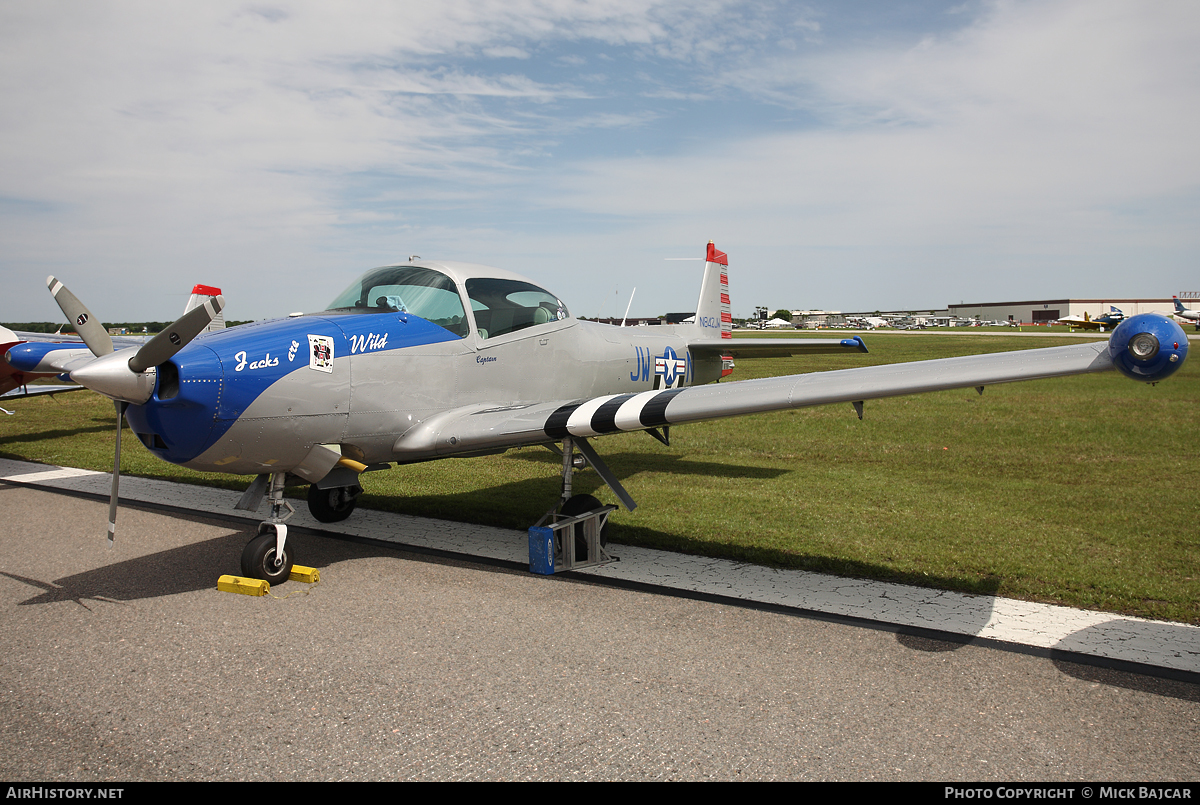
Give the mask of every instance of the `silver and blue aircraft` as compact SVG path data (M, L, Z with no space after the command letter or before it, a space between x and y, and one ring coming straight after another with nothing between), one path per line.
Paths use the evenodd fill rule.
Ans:
M600 506L594 497L569 495L576 448L629 510L637 505L588 442L593 436L643 430L667 444L671 425L830 403L851 403L861 419L864 400L926 392L1117 369L1135 380L1153 383L1174 373L1186 358L1188 343L1178 323L1148 313L1126 319L1105 342L722 383L738 357L825 352L866 352L862 339L732 339L727 256L709 243L694 322L671 326L625 328L578 320L556 295L520 275L479 265L415 259L366 272L333 300L326 311L205 332L224 307L223 296L210 297L145 345L115 351L102 326L56 278L47 278L50 290L87 345L26 343L10 349L7 362L20 371L60 374L115 401L119 416L108 534L111 543L115 529L122 415L144 447L164 460L199 470L254 476L238 507L255 510L268 495L272 512L242 553L242 574L276 582L286 579L292 565L283 495L286 485L309 484L308 505L315 518L329 523L350 516L360 492L359 474L399 464L500 452L522 445L563 446L563 514L580 514Z

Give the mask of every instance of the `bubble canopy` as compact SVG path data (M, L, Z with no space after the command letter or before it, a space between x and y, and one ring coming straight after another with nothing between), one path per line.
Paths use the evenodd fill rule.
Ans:
M360 314L402 312L417 316L447 329L462 338L470 334L470 322L459 285L447 273L422 265L399 265L379 268L366 272L340 294L326 309L330 312ZM467 276L463 283L466 297L475 320L476 332L481 340L537 325L565 319L570 315L564 304L552 294L522 278L514 276Z
M463 316L464 310L457 289L451 278L440 272L419 266L390 266L368 271L343 291L326 309L333 311L372 313L403 311L428 319L433 319L456 315Z

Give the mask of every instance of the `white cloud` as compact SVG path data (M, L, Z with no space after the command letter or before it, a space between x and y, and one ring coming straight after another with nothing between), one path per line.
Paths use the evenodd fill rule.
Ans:
M63 4L11 4L0 7L0 200L0 271L9 286L40 295L38 267L78 271L122 318L154 317L154 292L174 292L177 271L238 290L244 318L322 304L345 280L327 277L417 250L549 272L576 266L553 285L567 298L643 274L644 262L611 263L606 244L619 238L622 252L652 261L714 237L771 289L799 263L828 271L908 275L901 290L938 305L967 267L986 266L1018 279L1033 266L1062 268L1062 283L1127 281L1130 255L1154 258L1172 286L1138 294L1177 291L1196 256L1198 33L1193 4L1082 2L976 4L928 21L928 32L846 29L835 14L784 4L529 0L515 3ZM796 293L838 293L845 281L816 272ZM846 296L778 301L778 305L848 307ZM974 282L978 293L1007 292L995 280ZM604 75L579 71L600 62ZM145 292L117 292L127 282Z
M960 293L1091 293L1168 294L1187 281L1198 243L1195 227L1180 227L1180 205L1195 213L1200 171L1192 134L1200 124L1195 98L1200 97L1200 11L1188 4L1141 5L1091 3L1002 4L964 30L903 47L852 47L738 62L732 71L712 75L716 85L816 115L820 123L786 132L706 143L670 157L605 159L591 162L565 182L564 201L586 213L722 221L726 229L820 266L905 271L909 303L941 304ZM1128 271L1130 252L1148 247L1168 280ZM984 270L1009 273L1019 281L980 283L972 273ZM1038 288L1029 285L1028 266L1059 273L1036 277ZM837 303L851 306L859 290L840 293Z

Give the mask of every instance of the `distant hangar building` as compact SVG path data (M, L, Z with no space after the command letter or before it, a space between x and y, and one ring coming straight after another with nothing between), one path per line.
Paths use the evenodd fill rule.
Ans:
M1028 323L1047 323L1069 316L1085 316L1093 317L1109 312L1110 306L1118 308L1127 316L1150 312L1158 312L1168 316L1174 313L1172 298L1137 299L1120 298L1102 299L1067 299L1008 302L961 304L949 306L949 315L965 319L977 318L986 321L1008 321Z

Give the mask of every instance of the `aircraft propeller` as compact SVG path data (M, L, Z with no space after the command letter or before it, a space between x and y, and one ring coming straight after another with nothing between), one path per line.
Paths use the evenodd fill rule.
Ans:
M113 352L114 348L111 339L103 325L93 317L89 310L60 282L54 276L47 276L47 285L55 300L68 320L93 354L99 357Z
M53 276L48 276L47 285L63 313L74 326L95 359L69 372L71 380L114 400L117 416L117 428L107 533L108 546L113 546L118 499L122 424L127 405L145 403L153 393L156 375L156 367L166 362L207 328L224 307L224 296L217 296L188 312L144 345L115 351L106 329L75 296Z

